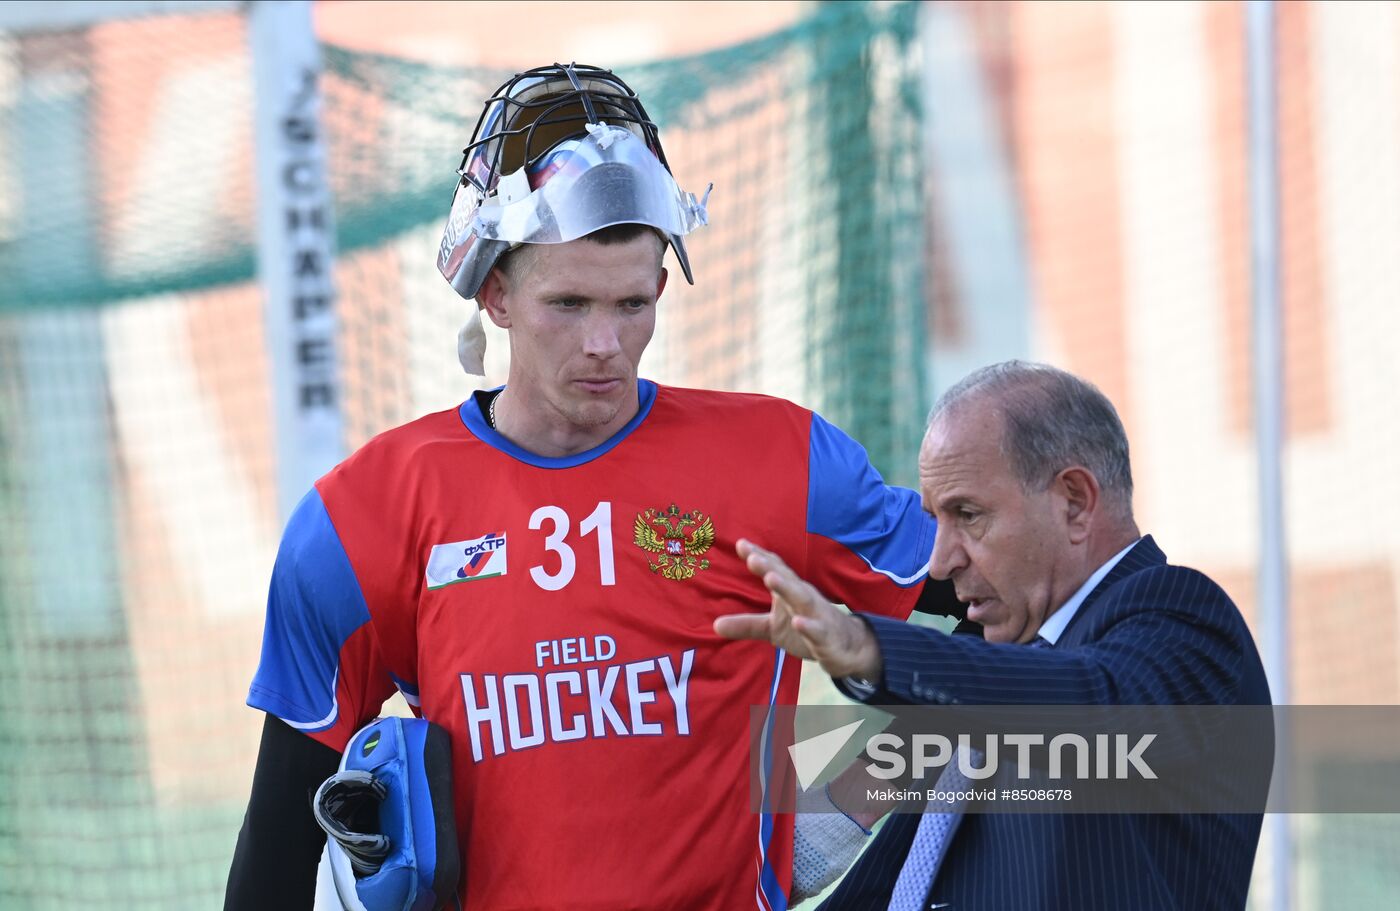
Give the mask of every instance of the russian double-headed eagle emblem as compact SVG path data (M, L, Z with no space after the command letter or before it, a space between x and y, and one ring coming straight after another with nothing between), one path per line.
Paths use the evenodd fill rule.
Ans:
M651 571L671 580L680 581L691 578L699 571L710 568L710 561L702 558L715 542L715 533L711 518L697 511L683 512L673 504L663 509L647 508L637 516L634 525L634 543L643 550L658 555L655 562L647 560Z

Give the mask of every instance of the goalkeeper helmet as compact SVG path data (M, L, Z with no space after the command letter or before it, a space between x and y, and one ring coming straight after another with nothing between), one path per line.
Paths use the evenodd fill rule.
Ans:
M473 299L500 255L523 243L565 243L614 224L637 223L656 228L667 237L688 282L694 284L683 236L707 222L706 200L680 190L670 171L656 129L635 93L611 71L579 64L553 64L514 75L487 100L470 143L465 147L451 213L441 240L438 269L461 296Z

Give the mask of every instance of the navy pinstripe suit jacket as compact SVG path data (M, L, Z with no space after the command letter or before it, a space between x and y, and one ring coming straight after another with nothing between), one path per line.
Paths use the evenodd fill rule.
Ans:
M1218 585L1197 571L1171 565L1149 536L1137 543L1088 596L1054 648L1035 649L986 642L877 617L868 617L879 641L885 666L883 689L865 701L874 704L1141 705L1146 704L1268 704L1271 698L1256 647L1237 608ZM927 900L960 911L1243 909L1262 821L1259 814L1180 815L970 814L961 820ZM820 910L885 909L920 820L917 814L893 815Z

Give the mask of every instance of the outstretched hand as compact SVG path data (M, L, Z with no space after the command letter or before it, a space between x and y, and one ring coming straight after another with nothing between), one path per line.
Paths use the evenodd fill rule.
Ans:
M751 572L760 577L771 595L771 610L766 614L737 614L718 617L713 626L716 633L726 638L765 640L800 658L817 661L832 678L851 677L878 679L882 669L878 643L867 625L858 619L837 609L812 585L801 578L776 555L742 538L735 548Z

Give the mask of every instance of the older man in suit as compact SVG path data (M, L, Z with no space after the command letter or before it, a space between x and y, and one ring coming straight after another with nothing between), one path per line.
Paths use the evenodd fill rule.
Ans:
M772 553L743 541L739 550L774 595L771 613L720 618L715 630L725 636L768 639L794 653L818 661L850 697L874 704L1042 705L1265 705L1271 699L1251 634L1230 598L1203 573L1170 564L1150 536L1140 536L1131 509L1132 484L1126 436L1112 404L1093 385L1055 368L1013 361L980 369L949 390L935 407L920 455L920 485L925 507L939 523L929 573L951 579L983 637L943 633L895 621L840 612ZM1259 814L1172 815L928 814L892 816L823 909L1243 909L1263 816ZM874 818L853 810L852 830Z

